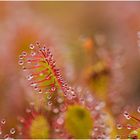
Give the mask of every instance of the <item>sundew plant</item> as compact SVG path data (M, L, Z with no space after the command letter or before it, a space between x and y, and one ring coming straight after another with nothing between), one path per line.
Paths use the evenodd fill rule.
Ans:
M0 138L3 139L140 139L140 85L140 31L140 18L139 14L140 2L97 2L93 1L89 2L83 1L76 2L72 1L54 2L45 1L17 2L0 2L0 94Z

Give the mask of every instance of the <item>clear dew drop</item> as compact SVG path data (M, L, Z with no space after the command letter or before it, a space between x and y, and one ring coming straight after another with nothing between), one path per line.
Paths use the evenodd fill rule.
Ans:
M58 108L54 108L53 111L53 113L57 114L59 112Z
M60 118L57 119L57 124L62 125L64 123L64 119L60 117Z
M45 44L43 48L42 46L42 51L46 51L46 49Z
M51 91L54 92L56 89L56 87L51 87Z
M10 131L11 134L15 134L16 131L15 128L11 128Z
M37 40L36 42L36 46L40 46L40 44Z
M29 47L31 50L34 49L34 45L32 44L31 43Z
M64 96L66 97L67 96L67 92L64 92Z
M67 110L67 106L65 104L61 104L60 106L60 110L61 112L65 112Z
M94 131L98 131L98 127L94 127Z
M60 96L57 100L58 103L62 103L63 101L63 100Z
M138 106L137 111L139 114L140 112L140 106Z
M19 59L23 59L24 58L23 55L19 55Z
M51 106L52 104L52 102L50 101L48 101L48 105Z
M36 87L35 85L34 90L37 91L38 89L37 85Z
M27 80L29 81L33 79L33 75L32 74L27 76Z
M22 124L23 123L25 122L25 119L21 117L19 120Z
M72 98L71 94L68 94L67 97L68 100L72 100Z
M24 72L25 71L27 70L26 67L23 66L22 68Z
M126 116L127 121L128 120L132 118L128 115L129 116Z
M131 119L131 117L127 111L124 111L124 116L127 120Z
M23 60L19 60L18 63L19 65L23 65L24 63L24 61Z
M23 51L22 54L24 56L28 55L27 54L27 52Z
M31 59L28 59L27 62L29 65L31 63Z
M117 124L117 129L122 129L122 125L121 124Z
M38 92L40 95L42 92L42 90L40 88Z
M30 86L35 87L37 86L37 84L33 82L30 84Z
M1 124L5 124L6 122L5 118L4 120L3 118L1 121Z
M126 111L124 111L124 116L128 116L130 114Z
M131 129L131 125L129 124L127 124L127 129L130 130Z
M31 56L35 56L37 54L33 51L31 51Z

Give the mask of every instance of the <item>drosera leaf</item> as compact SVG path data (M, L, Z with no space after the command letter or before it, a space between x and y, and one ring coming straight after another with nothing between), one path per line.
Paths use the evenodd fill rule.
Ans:
M39 139L44 139L49 137L49 130L48 123L43 115L39 115L35 117L34 120L33 119L29 130L30 136L31 138L36 139L41 138Z
M34 88L34 90L38 93L44 93L48 94L49 93L53 94L54 93L58 90L62 90L63 94L64 93L66 92L68 88L67 84L63 79L59 69L56 68L56 63L51 52L49 48L46 48L46 46L41 44L38 42L34 43L36 44L30 44L29 49L30 47L30 52L28 53L24 51L21 54L19 57L19 61L18 63L26 73L26 77L29 82L29 85Z
M69 106L67 111L66 113L66 117L65 126L69 133L75 138L81 139L81 138L85 139L90 138L90 133L92 129L93 125L93 121L89 111L85 108L79 105L71 105L73 106Z

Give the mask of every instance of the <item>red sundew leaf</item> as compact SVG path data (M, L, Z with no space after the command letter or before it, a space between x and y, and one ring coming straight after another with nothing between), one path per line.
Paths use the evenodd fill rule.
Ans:
M29 82L30 86L34 88L34 90L38 92L39 93L54 93L58 90L61 90L64 94L68 89L67 83L63 80L61 73L60 75L60 70L56 68L56 63L49 49L44 45L42 45L38 42L34 43L36 44L30 44L29 48L30 48L31 51L28 53L27 54L24 50L22 53L19 57L19 62L17 63L22 66L23 70L27 72L27 76L26 77Z

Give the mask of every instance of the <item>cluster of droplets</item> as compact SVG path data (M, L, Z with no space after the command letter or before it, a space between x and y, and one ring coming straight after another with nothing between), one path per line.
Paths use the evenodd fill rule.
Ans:
M53 60L53 56L48 48L47 49L45 45L40 45L39 41L34 44L36 45L30 44L30 47L29 45L30 52L28 53L24 51L23 51L19 57L19 62L17 63L21 66L22 66L23 71L26 71L26 77L29 82L30 86L34 88L34 90L38 93L54 93L58 90L62 90L65 94L69 89L69 88L67 84L63 79L59 69L56 68L56 63L54 59Z

